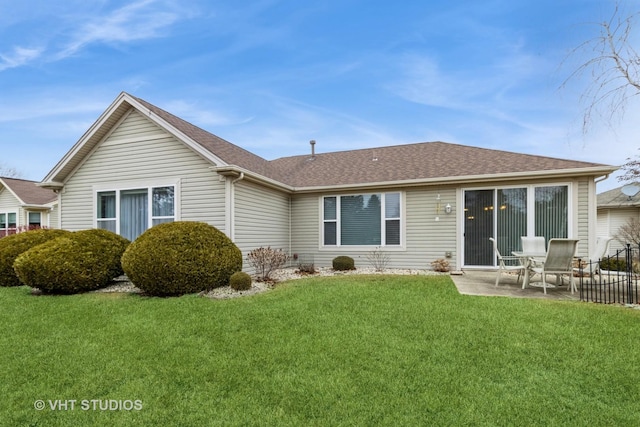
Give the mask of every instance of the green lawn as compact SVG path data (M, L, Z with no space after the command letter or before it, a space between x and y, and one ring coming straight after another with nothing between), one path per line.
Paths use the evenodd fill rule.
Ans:
M89 294L72 296L31 296L28 288L0 288L0 393L0 424L10 426L167 425L178 426L219 425L332 425L625 425L640 425L640 310L583 303L467 296L460 296L448 276L345 276L305 279L280 285L274 292L230 300L213 300L192 296L177 298L147 298L134 295ZM99 404L131 406L136 399L141 409L100 410ZM50 409L59 400L67 400L67 410ZM34 409L37 400L44 400L44 410Z

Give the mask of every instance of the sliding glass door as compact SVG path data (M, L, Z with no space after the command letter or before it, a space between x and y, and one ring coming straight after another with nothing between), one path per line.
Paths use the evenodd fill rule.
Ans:
M464 190L464 266L496 266L496 259L489 237L496 239L500 253L504 255L511 255L512 251L521 249L521 236L544 236L547 243L551 238L569 238L569 185L545 186L530 185L521 187L472 190Z

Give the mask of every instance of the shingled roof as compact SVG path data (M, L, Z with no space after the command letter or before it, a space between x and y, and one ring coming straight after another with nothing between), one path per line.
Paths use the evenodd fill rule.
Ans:
M312 159L310 155L281 158L273 161L273 165L285 174L285 181L297 187L322 186L415 180L427 180L439 178L470 177L505 174L520 174L528 172L555 171L590 168L597 168L605 166L601 164L560 159L473 147L443 142L425 142L412 144L317 154Z
M48 204L56 200L57 196L53 191L39 187L35 181L23 180L14 178L0 177L0 183L14 194L22 204L35 206Z
M622 186L604 192L597 195L597 208L617 207L621 208L628 207L636 207L640 206L640 193L633 196L627 196L622 191Z
M209 160L221 174L244 174L247 178L256 180L291 191L314 191L330 187L390 185L403 185L453 181L479 181L491 179L513 179L538 176L571 176L580 175L601 176L614 171L615 167L597 163L584 162L502 151L441 142L429 142L373 148L285 157L269 161L184 120L146 101L123 92L54 168L45 179L42 186L59 189L64 181L127 111L134 107Z
M134 98L141 104L227 163L294 187L319 187L380 183L453 177L464 177L551 171L562 171L595 168L616 169L603 164L561 159L467 146L442 142L430 142L335 152L284 157L269 161L210 133L140 98Z

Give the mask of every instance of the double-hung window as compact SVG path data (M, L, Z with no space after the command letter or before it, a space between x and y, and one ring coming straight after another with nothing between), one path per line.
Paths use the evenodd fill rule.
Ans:
M96 222L97 228L106 229L118 234L132 241L150 227L161 223L175 221L175 186L160 186L155 187L102 191L97 192Z
M401 246L401 193L395 191L389 193L378 193L336 196L324 196L322 202L322 226L323 246Z
M15 233L17 229L17 213L13 212L2 212L0 215L0 236L4 236Z

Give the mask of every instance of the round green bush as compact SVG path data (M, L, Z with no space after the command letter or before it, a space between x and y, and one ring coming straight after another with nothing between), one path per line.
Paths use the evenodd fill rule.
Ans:
M69 294L84 292L101 288L106 286L116 277L123 273L120 261L123 254L129 243L127 239L109 231L100 229L91 229L76 232L48 241L29 250L18 256L14 264L14 268L19 279L25 284L31 287L37 288L46 293Z
M61 236L71 234L71 232L58 229L38 229L7 236L0 239L0 286L18 286L22 285L14 270L13 266L16 259L19 255L34 247Z
M355 264L353 258L346 256L339 256L334 258L332 262L333 269L339 271L355 270Z
M181 221L160 224L147 230L128 247L122 258L122 265L126 274L133 284L149 295L168 296L200 292L227 285L232 274L242 269L242 254L239 248L223 233L214 227L202 222Z
M599 265L601 270L614 271L627 271L627 264L625 259L623 258L610 257L606 257L601 260Z
M229 281L229 284L231 288L237 291L249 290L252 284L252 280L250 275L244 272L237 272L232 274Z

